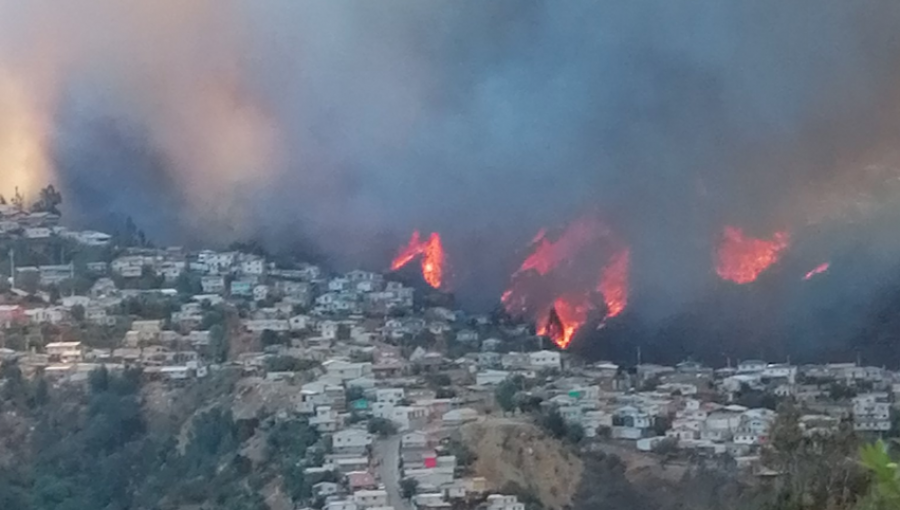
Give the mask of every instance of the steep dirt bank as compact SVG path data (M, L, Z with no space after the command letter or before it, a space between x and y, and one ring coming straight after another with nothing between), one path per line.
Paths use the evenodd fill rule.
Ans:
M548 509L560 509L571 503L582 476L583 464L571 447L549 436L532 424L501 418L491 418L465 425L461 431L464 442L477 454L478 458L474 465L475 475L485 477L490 487L496 490L511 482L534 493Z

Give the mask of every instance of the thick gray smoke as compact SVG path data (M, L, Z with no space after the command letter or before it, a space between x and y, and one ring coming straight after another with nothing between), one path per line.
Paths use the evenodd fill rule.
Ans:
M275 248L305 245L341 263L384 268L392 251L414 228L442 232L461 292L493 299L534 232L597 208L633 246L635 278L665 298L693 291L710 271L709 255L715 236L727 222L763 234L839 218L860 196L856 178L869 162L885 163L886 147L897 141L900 4L892 0L620 1L443 1L151 0L128 2L113 0L0 0L0 71L38 95L33 99L57 181L67 197L67 213L85 223L131 216L157 240L190 243L259 238Z

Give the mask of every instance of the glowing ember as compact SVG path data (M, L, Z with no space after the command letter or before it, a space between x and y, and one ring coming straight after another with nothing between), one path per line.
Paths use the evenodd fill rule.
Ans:
M607 309L607 318L615 317L621 313L627 305L628 301L628 282L630 263L630 249L624 249L614 255L610 261L603 269L597 291L602 293Z
M565 349L571 342L575 334L587 319L590 311L594 308L589 297L585 295L568 295L559 297L555 300L545 322L539 326L537 333L549 337L561 348Z
M806 274L803 279L808 280L817 275L825 272L830 268L830 263L826 262L819 265L807 273Z
M778 232L770 239L761 239L745 236L742 230L735 227L728 226L724 228L723 238L717 250L716 271L721 278L740 284L744 284L754 281L764 271L773 264L778 261L782 251L788 247L789 241L789 235L785 232Z
M421 257L421 267L423 277L428 284L434 288L440 288L443 282L445 256L439 233L432 233L427 241L422 242L418 231L414 231L407 245L402 248L391 264L391 270L396 271L406 265L417 257Z

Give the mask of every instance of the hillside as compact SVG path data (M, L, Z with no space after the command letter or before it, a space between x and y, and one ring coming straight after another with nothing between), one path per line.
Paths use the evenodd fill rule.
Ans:
M538 498L545 508L560 509L570 505L583 473L583 464L571 447L547 435L534 425L509 419L491 418L464 426L461 431L464 441L478 456L473 467L476 475L485 477L490 487L496 490L507 489L513 484Z

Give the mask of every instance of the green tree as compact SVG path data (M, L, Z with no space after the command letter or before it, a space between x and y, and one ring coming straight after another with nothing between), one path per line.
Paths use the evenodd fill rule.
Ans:
M567 425L558 410L554 409L549 409L542 417L540 421L541 426L551 434L554 438L561 439L567 434Z
M900 508L900 470L897 463L890 457L887 446L884 442L879 440L877 443L863 446L860 451L860 462L870 473L872 484L869 492L859 505L859 510L895 510Z
M392 421L382 418L375 417L369 420L368 427L368 432L371 434L376 434L382 437L386 437L397 433L396 425Z
M497 385L495 392L495 398L497 403L505 413L513 412L516 407L516 403L515 399L517 391L517 387L514 381L508 378Z
M418 489L419 484L417 479L412 478L405 478L400 481L400 486L401 492L404 498L409 499L413 497L416 493Z
M583 441L585 437L585 433L584 429L582 425L578 423L567 424L566 431L566 439L575 445L579 444Z
M227 337L225 328L220 324L214 324L209 330L209 339L210 355L215 363L224 363L227 359L229 348L229 342Z
M83 322L85 318L85 307L79 304L77 304L71 307L70 313L73 319L79 322Z

